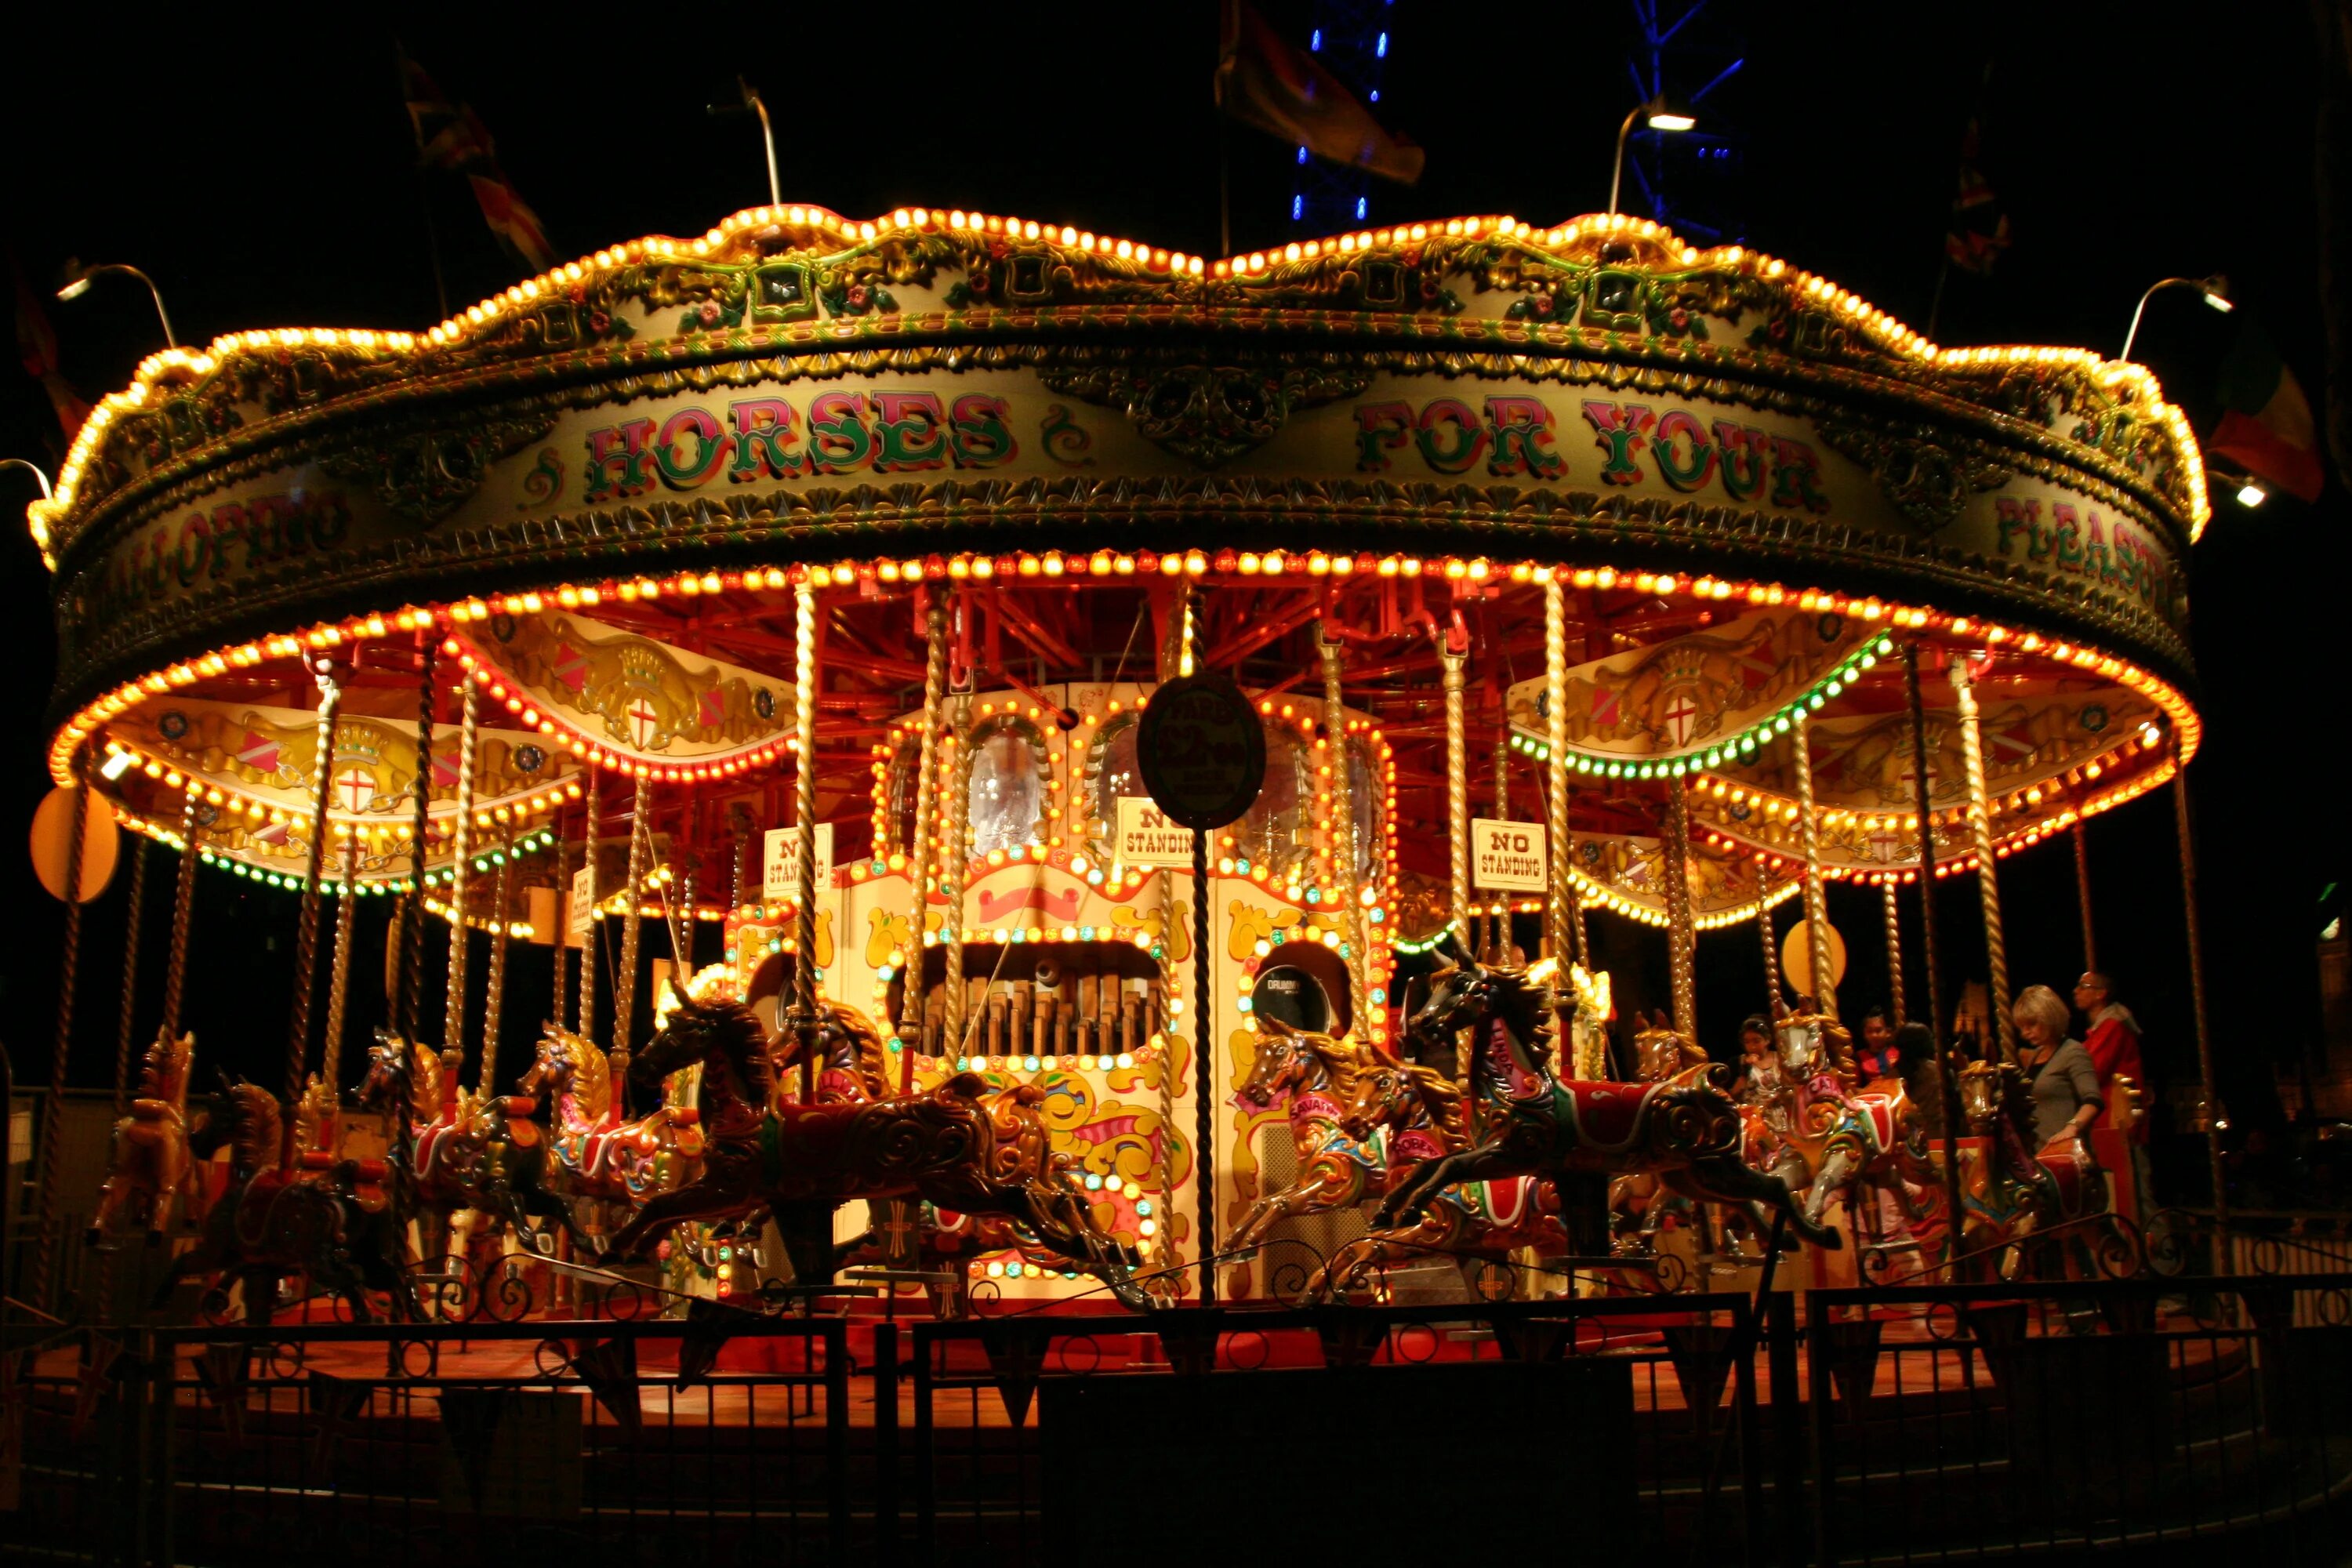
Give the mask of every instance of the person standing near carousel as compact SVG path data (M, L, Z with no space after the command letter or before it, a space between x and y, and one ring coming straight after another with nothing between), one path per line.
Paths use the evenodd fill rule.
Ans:
M2074 1006L2089 1021L2083 1046L2092 1062L2105 1105L2094 1130L2115 1128L2131 1164L2133 1208L2145 1215L2152 1176L2147 1163L2148 1127L2146 1113L2125 1116L2126 1096L2117 1086L2117 1079L2128 1081L2143 1108L2147 1102L2147 1089L2137 1019L2126 1007L2113 999L2112 981L2104 972L2085 972L2074 986Z
M2105 1106L2096 1070L2081 1042L2067 1037L2072 1013L2050 987L2036 984L2019 992L2011 1007L2011 1019L2026 1044L2019 1061L2029 1085L2036 1141L2045 1152L2054 1144L2070 1147L2095 1164L2085 1133Z

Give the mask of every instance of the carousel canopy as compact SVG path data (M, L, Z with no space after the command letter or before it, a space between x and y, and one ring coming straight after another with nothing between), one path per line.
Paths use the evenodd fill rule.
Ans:
M1742 247L1695 248L1651 221L1596 216L1542 229L1502 216L1381 228L1217 262L1019 218L909 208L867 222L796 205L741 212L699 237L632 240L548 271L423 332L264 329L152 356L96 410L29 525L54 573L59 658L51 769L62 782L84 745L125 816L168 835L187 785L205 793L210 851L254 867L298 868L322 766L338 833L359 832L362 877L406 864L418 773L416 648L438 649L447 684L429 717L450 727L461 678L484 696L472 855L530 846L579 800L586 766L691 785L668 825L715 867L740 819L786 820L774 774L793 766L795 593L819 595L818 817L844 826L839 865L885 855L894 726L920 700L926 607L955 593L957 671L1014 697L1041 740L1079 722L1076 692L1166 678L1174 588L1194 584L1201 658L1235 672L1275 725L1320 693L1316 637L1339 629L1343 689L1397 823L1401 872L1441 880L1445 775L1441 665L1467 650L1475 755L1506 747L1498 813L1540 818L1530 759L1549 757L1544 595L1561 586L1576 877L1588 898L1654 918L1662 909L1657 780L1691 790L1694 913L1713 921L1787 893L1801 794L1812 798L1824 865L1861 878L1905 875L1917 854L1916 752L1898 647L1921 649L1931 828L1957 860L1970 852L1949 665L1973 670L2000 843L2024 843L2164 780L2196 747L2185 562L2209 511L2199 448L2147 371L2069 348L1943 349L1828 281ZM318 757L309 659L337 660L349 695L331 757ZM1811 721L1811 789L1801 792L1784 737ZM454 853L456 805L439 800L429 848Z

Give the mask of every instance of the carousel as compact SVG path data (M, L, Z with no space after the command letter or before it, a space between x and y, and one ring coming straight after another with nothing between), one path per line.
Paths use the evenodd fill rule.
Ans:
M1705 1258L1836 1272L2013 1268L2029 1235L2075 1231L2077 1267L2137 1268L2128 1157L2069 1163L2027 1139L2007 1015L1908 1081L1861 1082L1837 990L1828 883L1882 889L1889 944L1924 887L1958 877L1979 886L1993 997L2007 998L2001 863L2169 782L2198 750L2185 566L2210 509L2198 445L2144 368L2067 348L1944 349L1821 277L1625 216L1412 224L1217 260L1012 216L908 208L866 221L781 205L583 256L419 332L271 328L155 354L96 409L29 526L53 574L59 659L48 763L91 854L108 822L177 853L168 999L118 1139L97 1238L172 1238L173 1274L257 1313L289 1279L362 1312L567 1310L697 1292L757 1302L928 1290L941 1306L1390 1297L1436 1270L1485 1295L1687 1284L1667 1232L1699 1236ZM181 982L207 954L194 892L210 877L280 889L296 961L282 1074L218 1089ZM1209 691L1255 728L1210 760L1251 770L1238 810L1192 826L1146 782L1187 742L1152 710ZM1697 1047L1698 933L1710 958L1762 970L1776 1063L1738 1074ZM1615 1005L1594 921L1662 932L1672 987L1648 1017ZM394 910L383 951L353 951L371 900ZM1916 1014L1947 1038L1932 952ZM528 964L544 1016L509 1005Z

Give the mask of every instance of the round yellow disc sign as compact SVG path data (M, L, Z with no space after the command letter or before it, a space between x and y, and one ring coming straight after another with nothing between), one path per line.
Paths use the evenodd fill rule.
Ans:
M53 789L37 809L30 832L30 848L37 878L51 897L65 901L77 789L62 787ZM93 795L85 815L78 902L88 903L102 893L110 882L119 856L120 836L110 804Z
M1813 986L1811 941L1809 922L1800 919L1784 939L1781 949L1781 965L1789 984L1800 994L1810 994ZM1834 926L1828 926L1828 967L1832 987L1841 984L1846 969L1847 956L1845 944Z

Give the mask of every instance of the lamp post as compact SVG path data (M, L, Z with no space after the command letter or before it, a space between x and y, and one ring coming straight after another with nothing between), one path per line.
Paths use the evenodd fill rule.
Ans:
M1630 110L1622 123L1617 140L1608 212L1612 216L1618 214L1622 171L1628 140L1637 120L1646 119L1648 128L1664 132L1678 133L1691 131L1696 123L1696 117L1660 96Z
M781 205L780 183L772 121L761 95L739 74L737 84L740 97L738 104L713 103L708 106L708 113L715 118L749 111L757 115L761 127L766 158L771 206Z
M2119 357L2119 361L2129 361L2147 304L2158 293L2169 288L2186 288L2198 289L2207 306L2225 314L2235 309L2233 303L2226 296L2226 279L2217 276L2204 280L2175 277L2163 279L2151 286L2141 296L2136 308Z
M53 491L50 480L45 470L28 460L12 458L0 458L0 471L11 468L21 468L34 476L44 500L53 499Z
M100 276L113 274L134 278L146 287L155 306L168 349L178 347L169 317L159 290L152 279L137 268L123 264L106 264L86 267L69 265L68 280L56 291L59 301L71 301L88 292L93 280Z

